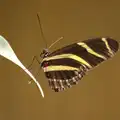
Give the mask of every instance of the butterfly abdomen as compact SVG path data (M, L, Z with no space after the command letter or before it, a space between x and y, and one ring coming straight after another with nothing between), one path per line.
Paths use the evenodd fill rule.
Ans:
M118 51L119 47L119 43L115 40L110 38L98 38L94 39L90 39L80 42L72 44L57 50L51 53L46 57L43 60L41 64L47 78L48 78L50 87L57 92L65 89L72 86L72 85L77 84L80 79L85 75L86 71L90 70L91 69L110 58L114 56L114 54Z

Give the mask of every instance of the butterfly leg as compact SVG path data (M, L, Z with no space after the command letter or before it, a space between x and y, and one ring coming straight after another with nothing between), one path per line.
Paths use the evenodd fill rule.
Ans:
M31 68L33 64L33 62L36 60L40 65L40 62L37 57L38 56L34 56L31 63L27 68L29 70L33 69ZM31 84L32 80L31 78L28 82L28 84ZM38 71L35 76L35 77L38 76L39 70ZM39 66L39 68L40 68L40 67Z
M31 66L32 66L34 61L36 60L38 63L39 65L40 63L40 62L37 57L38 56L34 56L31 63L27 68L28 70L32 69Z

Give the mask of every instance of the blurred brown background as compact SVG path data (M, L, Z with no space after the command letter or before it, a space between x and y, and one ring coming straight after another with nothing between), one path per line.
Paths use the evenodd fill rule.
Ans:
M45 93L45 98L43 99L40 94L35 84L28 85L29 77L18 67L11 62L1 57L0 60L0 120L57 120L114 120L119 120L120 118L120 75L120 52L112 59L108 61L96 68L92 71L79 82L79 84L66 91L58 93L54 93L48 85L47 80L44 75L43 71L40 71L39 75L37 79L40 83ZM9 41L18 57L23 63L26 67L30 64L34 55L36 55L39 57L40 52L45 46L44 42L40 34L39 26L36 15L38 11L40 13L41 21L44 33L47 40L48 46L55 41L58 37L64 36L64 39L62 40L51 49L54 50L65 45L75 42L94 37L109 36L114 38L120 41L120 1L116 0L98 0L100 1L92 0L36 0L0 0L0 34L2 35ZM39 65L35 62L33 66L33 75L37 72Z

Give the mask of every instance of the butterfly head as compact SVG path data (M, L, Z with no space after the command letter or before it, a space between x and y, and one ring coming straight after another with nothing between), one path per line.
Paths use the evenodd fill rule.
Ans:
M49 54L49 53L48 49L44 48L40 55L41 58L44 58L48 56Z

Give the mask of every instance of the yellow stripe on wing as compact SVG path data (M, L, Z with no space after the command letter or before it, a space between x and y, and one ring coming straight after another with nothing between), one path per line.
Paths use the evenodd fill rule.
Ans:
M105 60L106 60L106 56L105 58L104 56L99 54L93 50L86 44L84 42L81 42L77 43L77 44L86 49L89 53L94 55ZM100 49L99 47L98 49Z
M52 60L62 59L67 58L75 60L85 65L90 68L92 68L92 66L82 58L76 55L72 54L62 54L60 55L56 55L51 57L47 57L42 60L42 62Z
M68 66L58 65L60 66L48 66L44 68L43 67L44 72L55 71L61 71L66 70L70 70L74 71L75 70L79 71L79 68L72 67Z
M111 55L113 55L113 53L106 39L107 38L102 38L102 41L105 43L106 47Z

